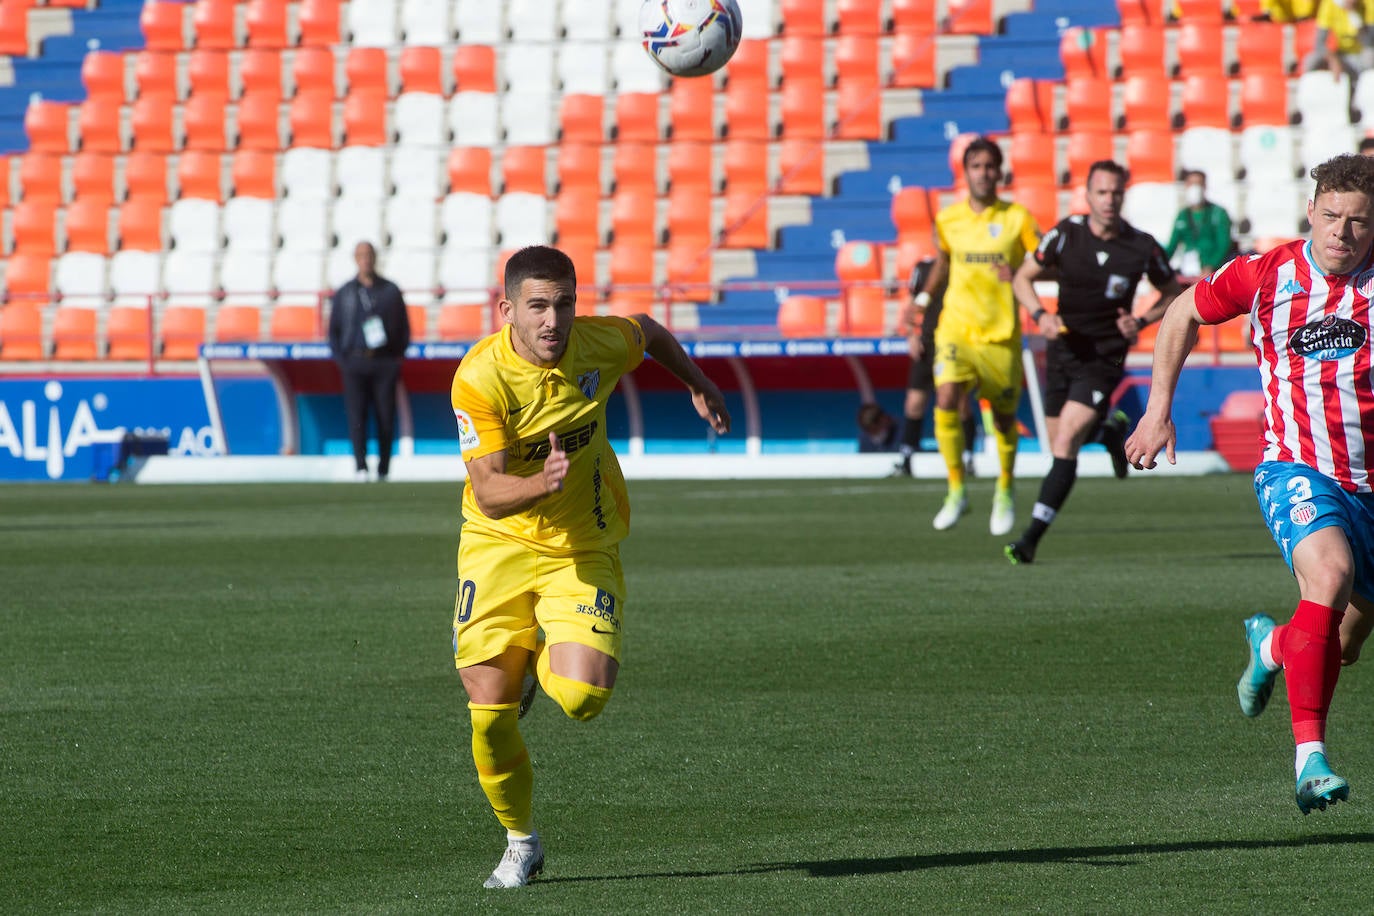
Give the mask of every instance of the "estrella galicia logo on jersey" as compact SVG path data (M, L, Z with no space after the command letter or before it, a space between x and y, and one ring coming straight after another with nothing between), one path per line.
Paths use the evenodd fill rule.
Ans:
M600 382L600 370L597 368L581 374L577 377L577 383L579 388L586 398L593 400L599 388Z
M1311 322L1301 327L1290 336L1288 346L1294 352L1306 358L1322 361L1333 361L1348 357L1365 346L1368 336L1367 329L1352 320L1331 315L1317 322Z
M1317 518L1317 511L1315 505L1310 502L1303 502L1293 506L1290 512L1290 518L1293 523L1298 525L1305 526L1310 524Z
M1307 292L1295 279L1290 277L1282 285L1278 291L1279 295L1301 295Z
M616 597L603 589L598 589L593 604L589 605L579 603L575 608L576 613L587 615L596 618L610 626L611 631L595 629L597 625L593 624L594 631L600 633L620 630L620 622L616 615Z
M562 435L558 436L559 445L566 453L571 454L587 445L593 440L598 428L598 422L592 422ZM523 457L525 461L534 461L546 459L550 452L550 446L546 436L541 440L532 440L521 443L523 447Z

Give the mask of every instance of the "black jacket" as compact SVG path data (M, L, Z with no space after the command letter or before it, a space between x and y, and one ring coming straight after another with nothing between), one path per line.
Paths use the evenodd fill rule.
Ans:
M333 295L329 323L329 343L336 358L365 354L380 356L403 357L410 342L410 329L407 311L401 292L395 284L378 275L370 288L363 286L356 277L343 285ZM367 347L362 329L363 321L373 315L381 317L388 341L385 346L372 351Z

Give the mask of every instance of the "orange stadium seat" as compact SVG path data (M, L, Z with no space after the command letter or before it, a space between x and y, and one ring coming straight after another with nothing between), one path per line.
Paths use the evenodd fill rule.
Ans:
M561 104L560 121L562 131L560 140L565 143L590 144L600 144L604 137L605 99L601 96L586 94L569 94L563 96Z
M111 97L87 99L79 105L78 130L81 151L116 153L123 149L123 139L120 125L121 117L121 104ZM170 108L172 96L151 97L147 98ZM170 109L166 113L170 129Z
M674 242L690 239L709 244L711 235L712 205L710 196L699 193L698 189L688 186L679 186L670 190L668 197L667 223L666 227L668 238Z
M785 140L780 143L779 158L780 193L793 194L819 195L825 192L824 168L825 164L825 147L823 143L809 140Z
M1118 48L1120 59L1121 77L1126 78L1136 75L1164 77L1166 42L1164 29L1156 25L1140 24L1125 25L1121 28Z
M328 48L315 46L298 49L295 55L291 69L296 93L311 93L318 97L326 95L332 99L338 96L335 80L335 59L333 51Z
M95 153L79 153L72 159L72 174L73 198L77 200L113 202L114 198L115 180L115 158L110 155ZM0 184L4 183L3 176L0 176Z
M0 360L41 360L46 357L43 337L43 310L41 306L24 301L16 301L0 307Z
M320 310L317 305L301 305L279 304L273 308L269 321L269 338L274 341L285 342L307 342L321 339Z
M878 244L868 240L852 240L844 243L836 252L834 266L837 278L846 283L881 280L883 273L883 262L882 253Z
M1287 126L1291 122L1288 104L1287 77L1280 72L1258 71L1246 71L1241 81L1240 110L1240 123L1247 128L1260 125Z
M235 28L235 0L197 0L193 7L192 20L196 48L232 49L238 46Z
M186 151L178 158L177 173L181 199L202 199L220 202L224 199L221 184L221 157L218 151Z
M11 297L47 295L50 289L51 257L46 255L14 252L7 260L5 267L4 278L7 291Z
M118 232L121 250L151 251L156 253L164 248L162 229L162 206L152 200L142 199L130 199L121 206L118 216Z
M1023 77L1014 80L1007 89L1005 103L1012 133L1030 132L1035 133L1053 132L1056 127L1053 116L1053 100L1054 82Z
M20 157L18 170L21 199L25 201L46 201L50 207L58 207L64 198L63 189L63 157L46 153L29 153Z
M992 0L950 0L948 8L948 31L953 34L991 35L995 32L995 21Z
M891 4L894 34L905 34L933 35L937 30L936 16L937 12L937 0L892 0Z
M312 92L299 93L290 101L288 121L291 135L290 146L324 149L332 149L334 144L332 91L323 89L317 89ZM362 131L358 135L358 145L381 145L378 143L364 144ZM361 116L368 117L377 117L374 111ZM354 105L359 107L362 103L361 97ZM354 114L358 118L359 109L355 107Z
M565 143L559 145L557 161L557 189L560 193L566 189L578 188L591 189L601 193L601 149L598 145L581 143L573 144Z
M503 193L523 192L545 196L547 192L546 164L547 152L543 146L531 146L527 147L506 147L501 162L503 181Z
M893 195L890 207L890 215L899 239L915 236L929 237L933 231L934 223L934 211L929 191L923 187L910 186L901 189Z
M231 167L231 178L234 196L273 200L278 196L275 177L275 158L272 153L261 150L242 150L235 153Z
M671 138L674 142L685 141L709 141L715 138L714 111L715 91L710 81L703 79L679 79L672 82L670 93L669 115Z
M349 145L386 146L389 140L386 120L386 95L382 91L373 90L351 91L345 101L343 116L344 142ZM293 145L302 145L297 141L293 141ZM307 145L322 145L318 142ZM312 138L317 136L312 132Z
M124 178L126 197L129 201L140 200L148 201L159 207L164 206L169 198L167 186L168 166L166 154L141 151L134 151L126 158Z
M71 151L68 108L68 104L44 101L32 101L26 108L24 120L24 128L29 141L29 150L36 151L66 153Z
M491 149L484 147L460 147L451 149L447 162L447 170L449 178L449 189L451 193L468 192L491 196L492 192L491 180L492 158Z
M56 253L56 208L53 201L40 199L32 201L22 201L13 207L10 214L14 253L50 258Z
M1068 168L1068 184L1072 186L1082 185L1086 180L1088 169L1093 162L1114 158L1114 145L1111 132L1085 131L1083 132L1071 132L1069 136L1066 157Z
M205 342L206 315L205 308L169 305L162 314L159 336L162 358L172 360L191 360L198 358L200 345Z
M1284 27L1282 23L1266 21L1241 21L1237 27L1237 71L1242 75L1257 73L1269 73L1282 75L1287 73L1284 51Z
M600 242L599 217L599 193L591 189L569 189L559 194L555 201L555 228L558 244L590 244L596 247Z
M92 51L86 54L81 67L81 79L88 98L102 97L112 98L117 102L123 102L125 98L125 74L124 55L118 52Z
M751 38L743 38L730 60L728 70L726 71L727 79L741 78L746 79L771 79L769 63L771 43L767 39Z
M778 308L777 323L781 334L785 337L820 337L827 336L827 303L822 297L793 295L785 298Z
M670 145L666 164L669 189L691 189L709 196L714 193L712 144L707 143L678 143Z
M97 329L98 312L94 309L68 306L56 309L53 320L53 358L59 360L94 360L100 358L100 350ZM109 320L112 325L115 319L111 315Z
M1221 76L1227 73L1223 58L1224 47L1221 22L1185 21L1178 26L1175 48L1178 62L1177 75Z
M613 286L636 285L648 286L654 283L654 247L652 243L641 241L616 241L611 245L609 270L610 282ZM613 290L613 296L622 301L633 300L644 302L653 298L653 290Z
M670 238L667 248L667 259L665 273L667 282L685 285L706 285L712 282L711 238L707 235Z
M279 124L279 98L267 92L253 94L245 93L239 102L237 114L238 148L245 149L273 151L282 149ZM330 108L326 105L323 110L325 115L329 114Z
M878 83L864 84L852 80L839 86L836 96L836 123L834 129L834 136L841 139L860 140L879 140L883 134L881 104L882 94Z
M22 3L0 2L0 54L23 58L28 55L28 7Z
M1065 72L1065 79L1070 83L1078 79L1103 79L1112 76L1107 70L1106 56L1107 44L1105 33L1082 27L1072 27L1063 31L1060 41L1060 56Z
M622 143L615 146L612 164L612 190L616 192L631 189L642 190L656 195L658 186L657 169L657 158L654 145L648 144L638 144Z
M1133 182L1171 182L1177 179L1174 162L1174 134L1168 130L1142 129L1132 131L1128 134L1126 152L1126 164Z
M66 250L70 252L88 252L103 255L110 255L109 227L111 207L109 201L97 200L79 200L72 203L66 208L66 222L65 226L67 241Z
M406 309L410 328L411 339L417 341L425 339L427 334L427 307L422 305L408 305Z
M825 76L825 42L818 35L802 34L790 34L782 39L780 57L782 85L793 79L808 80L823 80Z
M10 196L9 189L11 168L10 170L10 157L6 155L0 155L0 210L7 208L10 203Z
M1075 131L1111 131L1114 126L1112 114L1112 82L1106 79L1076 79L1066 85L1065 99L1068 129Z
M143 5L139 19L141 31L148 49L158 51L180 51L186 49L183 15L188 6L181 2L148 2Z
M726 87L725 124L725 136L730 139L750 139L763 140L770 139L772 134L769 110L769 92L766 80L733 78Z
M1157 26L1162 25L1161 4L1156 0L1115 0L1122 25L1147 24Z
M887 327L886 310L886 296L882 287L854 286L844 291L841 303L840 333L849 335L871 337L883 336Z
M446 341L476 340L488 334L485 317L489 307L484 303L445 303L440 309L437 325L438 340Z
M442 66L442 57L440 49L432 47L407 47L402 50L399 63L401 92L422 92L440 95L445 95Z
M656 142L659 138L659 93L618 93L615 105L615 140L623 142Z
M349 51L345 64L345 75L348 86L348 94L352 95L361 90L379 92L385 97L391 95L388 73L388 61L386 49L374 47L355 47Z
M738 193L751 192L755 194L764 193L769 187L768 145L765 141L747 140L731 140L726 143L723 156L724 189Z
M336 0L304 0L300 3L298 12L300 35L299 42L301 46L332 46L340 43L340 10L342 5Z
M141 151L158 152L170 152L176 149L173 128L174 97L163 95L142 96L133 103L130 121L133 148ZM87 133L83 123L82 132L84 144ZM118 112L116 108L114 124L118 125Z
M249 47L279 49L289 47L287 7L286 0L250 0L246 7L245 22L247 33L247 43Z
M1055 137L1051 134L1030 133L1024 132L1012 135L1008 159L1015 186L1019 188L1026 184L1046 183L1052 186L1060 183L1056 165L1056 148Z
M891 41L891 85L901 88L933 88L936 83L936 35L932 32L898 31Z
M817 79L794 79L785 83L781 91L781 137L788 139L822 139L826 134L824 115L824 85Z
M1182 96L1182 110L1184 125L1188 127L1210 126L1227 128L1231 126L1228 83L1224 76L1199 75L1185 77Z
M1196 22L1219 23L1223 21L1226 5L1224 0L1173 0L1173 8L1180 22Z
M837 0L837 32L841 35L878 35L884 31L882 17L882 0Z
M1059 218L1058 207L1058 191L1051 185L1032 183L1018 184L1012 194L1012 199L1030 211L1040 229L1044 231L1056 224Z
M722 230L722 246L730 248L770 248L772 241L768 226L768 197L750 191L732 192L727 189L725 196L725 212Z
M1126 129L1171 129L1173 122L1170 106L1169 80L1161 73L1134 73L1125 80L1122 90L1123 122Z
M229 53L218 50L198 50L190 53L187 65L187 74L191 95L204 94L227 96L231 95ZM146 59L151 83L160 91L175 91L175 78L176 56L151 52L141 52L138 56L137 69L142 70ZM166 82L166 76L161 72L162 62L168 60L172 63L171 83ZM144 92L143 81L139 79L140 93Z
M618 189L612 197L611 210L611 223L612 241L618 245L633 243L651 247L657 242L655 193L652 188L638 187Z
M837 85L843 87L846 82L855 81L863 85L877 85L880 79L879 44L875 34L852 34L841 36L834 44L834 57Z
M228 147L225 119L225 113L228 106L228 96L203 93L192 97L183 105L182 120L184 135L184 148L188 150L221 151Z
M460 44L454 51L452 64L454 81L454 91L496 92L496 54L492 46Z
M219 342L254 342L261 339L261 310L256 306L226 303L219 308L216 315L215 340Z
M106 339L108 347L106 357L113 360L145 360L150 357L153 345L152 334L151 309L145 306L123 306L115 305L107 312ZM55 330L54 341L56 350L59 346ZM59 316L64 309L59 309ZM70 358L83 358L75 356Z
M242 53L239 59L238 74L242 96L273 97L279 101L284 96L282 66L282 56L279 52L262 49L251 49Z
M779 18L782 23L782 33L786 36L802 35L819 37L827 35L829 31L826 19L824 0L779 0Z

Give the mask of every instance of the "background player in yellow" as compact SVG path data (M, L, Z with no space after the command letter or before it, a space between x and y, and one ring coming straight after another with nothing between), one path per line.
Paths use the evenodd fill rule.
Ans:
M989 524L992 535L1007 534L1015 524L1012 483L1019 432L1015 414L1022 384L1020 320L1011 287L1012 274L1038 243L1039 233L1033 218L1023 206L997 198L997 186L1002 177L1003 154L997 144L981 136L966 147L962 160L969 198L944 208L935 217L939 255L922 291L915 298L914 307L922 312L935 292L947 282L943 307L935 336L934 377L937 404L933 413L936 440L948 470L949 491L932 524L937 531L951 528L968 509L963 463L964 437L959 418L959 407L973 388L991 405L1000 466Z
M473 755L482 789L507 834L507 849L485 886L499 889L524 885L543 868L544 852L532 819L533 772L517 722L533 700L536 682L573 718L584 721L597 716L610 696L618 673L625 595L617 545L628 531L629 509L624 480L606 433L606 403L620 376L638 366L646 352L687 386L697 413L718 433L728 433L731 421L720 392L668 331L650 318L575 318L576 278L572 260L556 249L536 245L516 252L507 263L499 309L505 327L477 343L463 359L452 383L452 401L467 472L458 560L459 585L453 627L455 662L470 700Z

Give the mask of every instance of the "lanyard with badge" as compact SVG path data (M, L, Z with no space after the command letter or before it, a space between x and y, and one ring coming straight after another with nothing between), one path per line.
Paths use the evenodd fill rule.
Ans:
M373 303L365 285L358 284L358 292L364 311L367 315L361 324L364 339L368 348L374 350L383 348L387 343L387 336L382 319L379 315L373 314Z

